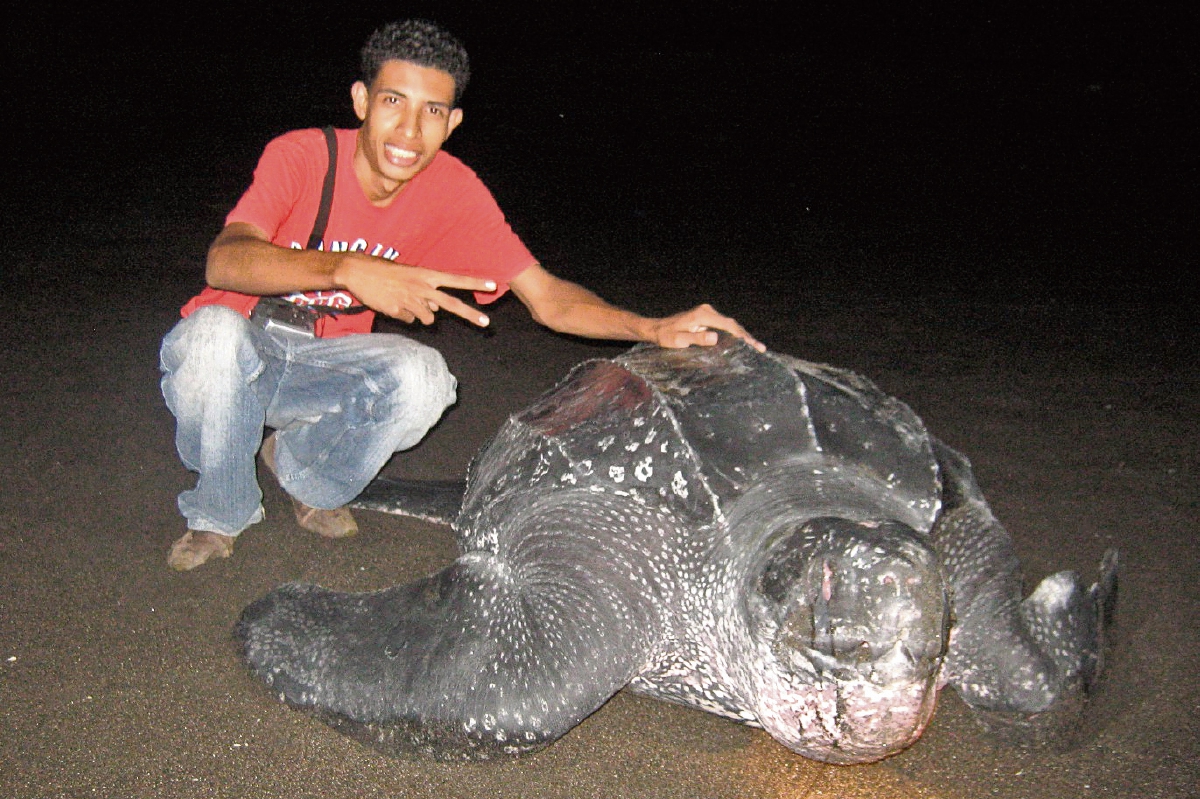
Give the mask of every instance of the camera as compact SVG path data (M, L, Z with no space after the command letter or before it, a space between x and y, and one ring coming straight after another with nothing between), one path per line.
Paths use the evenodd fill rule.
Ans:
M251 311L250 320L269 332L275 332L307 338L315 338L315 324L320 315L309 307L293 303L282 297L262 297Z

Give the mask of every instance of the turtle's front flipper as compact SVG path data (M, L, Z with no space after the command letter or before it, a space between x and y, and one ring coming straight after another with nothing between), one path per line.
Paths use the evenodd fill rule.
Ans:
M974 481L967 459L939 444L938 453L947 485L947 503L931 534L952 591L955 621L945 675L984 726L1016 743L1027 744L1069 740L1080 721L1085 700L1097 682L1103 666L1105 630L1113 615L1117 584L1117 552L1106 552L1099 581L1086 590L1074 572L1061 572L1046 578L1023 602L1021 570L1007 531L993 516Z
M435 523L450 524L455 520L461 508L466 486L465 480L437 481L402 480L376 477L351 504L353 507L412 517Z
M622 688L643 665L655 630L660 628L644 584L650 564L644 553L628 551L621 539L595 534L598 521L568 506L518 515L519 535L508 536L499 552L471 551L437 574L409 584L371 593L341 593L304 585L283 586L246 608L235 632L252 669L287 702L312 711L340 731L389 754L416 753L443 759L479 759L540 749L560 737Z

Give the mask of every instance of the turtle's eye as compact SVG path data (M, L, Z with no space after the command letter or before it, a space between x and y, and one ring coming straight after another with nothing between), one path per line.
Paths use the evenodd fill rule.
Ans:
M800 530L789 535L781 536L771 548L766 561L760 573L757 584L757 592L776 606L784 604L793 590L796 582L802 575L805 569L805 565L811 558L811 541L807 541Z
M785 617L780 627L777 640L779 644L790 649L810 648L814 647L815 631L813 611L811 606L805 603L801 603L794 606L791 611Z

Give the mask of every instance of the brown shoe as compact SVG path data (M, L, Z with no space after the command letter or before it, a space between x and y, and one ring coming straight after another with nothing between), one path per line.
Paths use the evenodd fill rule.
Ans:
M289 494L294 507L296 520L302 528L331 539L350 537L358 533L358 527L348 508L344 506L331 510L319 509L308 506ZM260 452L264 465L279 480L275 464L276 433L272 433L263 443Z
M229 558L233 550L234 537L207 531L194 531L190 530L172 545L167 560L168 566L177 571L187 571L195 568L215 557Z

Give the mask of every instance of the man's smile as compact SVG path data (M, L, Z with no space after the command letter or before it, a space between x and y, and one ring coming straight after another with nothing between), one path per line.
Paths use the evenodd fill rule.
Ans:
M395 166L405 168L414 166L418 162L420 155L418 151L399 147L391 144L384 144L385 155L388 161Z

